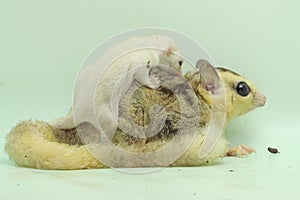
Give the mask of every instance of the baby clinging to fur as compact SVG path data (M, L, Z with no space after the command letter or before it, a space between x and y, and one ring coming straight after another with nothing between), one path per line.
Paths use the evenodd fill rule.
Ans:
M168 37L159 35L152 35L150 36L130 38L112 48L101 57L104 61L99 60L98 65L107 63L107 67L102 65L98 67L106 67L102 74L97 77L90 78L92 75L97 73L97 66L83 69L81 75L77 81L77 86L74 92L74 97L73 108L67 116L50 122L51 125L59 129L71 129L84 122L89 122L106 134L110 139L116 130L118 118L118 106L119 102L131 85L135 82L153 89L157 89L160 85L159 77L155 75L150 75L149 72L156 64L168 66L180 72L182 63L181 57L177 55L178 51L177 44ZM96 91L88 94L87 90L91 91L94 86ZM117 55L118 51L122 56Z

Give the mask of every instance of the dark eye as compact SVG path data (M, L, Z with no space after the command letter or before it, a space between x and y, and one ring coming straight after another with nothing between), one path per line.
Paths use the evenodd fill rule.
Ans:
M149 69L150 67L150 60L149 60L146 65L146 68Z
M248 85L244 82L239 82L237 86L236 85L236 90L239 95L244 97L248 95L249 95L250 91L250 89Z
M181 67L183 63L183 62L182 60L178 62Z

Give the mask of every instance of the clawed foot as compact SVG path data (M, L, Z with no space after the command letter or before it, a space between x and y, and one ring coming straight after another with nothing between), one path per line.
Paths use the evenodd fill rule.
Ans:
M228 156L233 156L240 157L248 155L255 152L255 150L253 148L245 146L246 145L239 145L237 146L236 146L228 150L226 154Z

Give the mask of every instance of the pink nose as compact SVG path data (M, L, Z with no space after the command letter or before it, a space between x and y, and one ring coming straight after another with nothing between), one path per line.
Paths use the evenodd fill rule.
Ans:
M266 101L266 97L262 94L258 94L256 98L257 98L258 106L264 106Z

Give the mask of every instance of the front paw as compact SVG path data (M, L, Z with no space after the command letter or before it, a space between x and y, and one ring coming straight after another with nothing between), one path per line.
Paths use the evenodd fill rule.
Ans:
M159 88L161 85L161 80L159 76L160 75L153 74L155 75L150 76L150 88L155 89Z
M232 148L227 151L226 155L229 156L241 157L246 156L250 154L255 152L255 150L253 148L245 146L246 145L240 145L236 146Z

